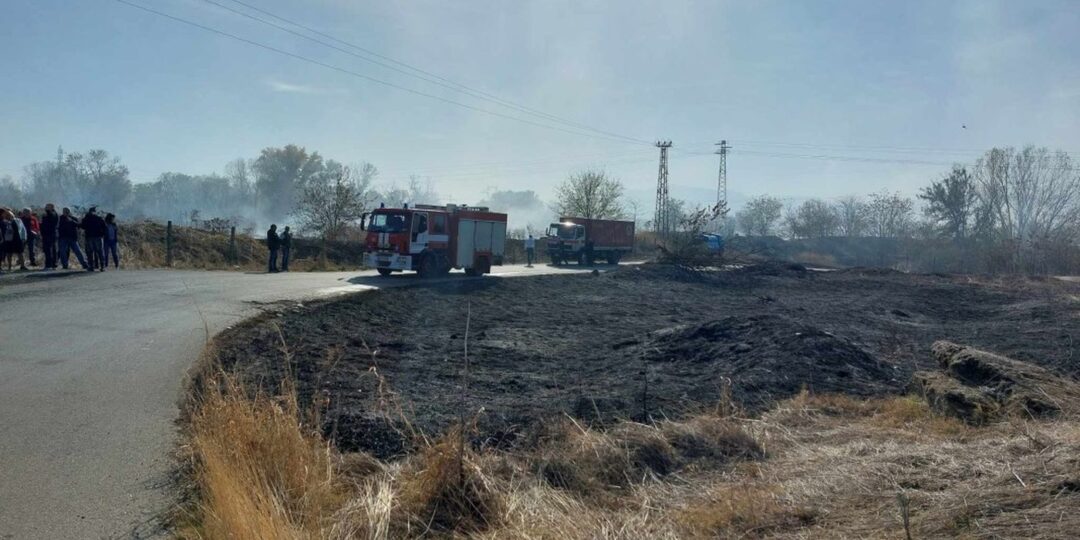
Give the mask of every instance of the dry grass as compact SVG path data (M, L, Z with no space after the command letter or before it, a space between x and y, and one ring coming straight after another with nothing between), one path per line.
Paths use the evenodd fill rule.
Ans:
M234 378L222 375L206 384L189 419L193 477L199 498L193 509L191 525L181 528L179 536L189 538L313 538L325 536L334 509L345 500L343 491L335 481L333 451L313 427L316 423L301 411L292 391L274 399L261 394L251 398Z
M863 400L842 396L800 394L756 419L710 414L652 424L623 423L604 431L587 428L568 418L553 422L532 446L510 453L472 450L456 428L405 459L385 464L365 454L338 455L319 435L291 397L248 396L230 378L202 397L189 422L198 498L190 509L190 523L177 531L184 538L402 538L411 537L547 539L904 537L902 501L915 539L948 536L1066 538L1080 525L1080 425L1068 419L1015 421L974 428L935 415L922 401L908 396Z

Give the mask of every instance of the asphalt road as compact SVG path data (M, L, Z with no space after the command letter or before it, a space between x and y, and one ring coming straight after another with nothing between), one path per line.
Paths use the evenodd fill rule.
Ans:
M176 433L175 422L184 375L210 336L260 309L260 304L283 300L299 300L387 286L403 286L419 281L414 275L395 275L385 279L370 273L294 273L269 275L220 272L159 270L82 273L53 277L0 277L0 538L128 538L160 535L157 517L171 502L168 486ZM518 276L579 271L573 268L507 266L496 269L496 276ZM448 279L469 279L453 273Z

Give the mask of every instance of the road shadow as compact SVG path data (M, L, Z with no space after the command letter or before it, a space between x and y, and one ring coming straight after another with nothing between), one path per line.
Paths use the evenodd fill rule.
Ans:
M453 273L444 277L434 278L422 278L413 272L409 274L393 274L389 276L357 276L344 280L350 284L378 288L398 288L407 287L426 288L441 294L463 294L489 288L496 285L500 279L493 277L472 277L457 273Z
M58 279L90 274L92 273L85 270L61 270L55 271L33 270L23 271L5 272L0 275L0 280L5 281L15 281L24 279L33 280Z

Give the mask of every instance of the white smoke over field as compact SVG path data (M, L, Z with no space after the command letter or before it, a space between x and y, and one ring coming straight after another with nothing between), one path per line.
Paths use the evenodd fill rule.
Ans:
M509 190L491 191L478 205L488 207L493 211L500 212L508 214L508 229L540 236L547 227L556 217L548 205L544 203L534 191L530 190L517 191Z

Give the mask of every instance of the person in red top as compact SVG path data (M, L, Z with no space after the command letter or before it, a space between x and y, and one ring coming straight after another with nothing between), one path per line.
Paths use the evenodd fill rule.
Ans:
M23 208L21 212L20 218L27 232L26 244L29 256L30 266L37 266L35 246L37 240L40 236L40 225L37 216L28 208Z

